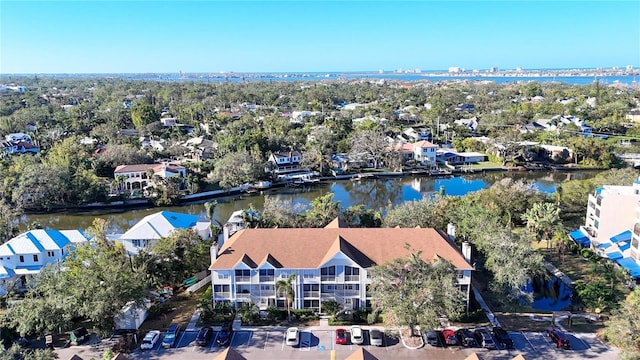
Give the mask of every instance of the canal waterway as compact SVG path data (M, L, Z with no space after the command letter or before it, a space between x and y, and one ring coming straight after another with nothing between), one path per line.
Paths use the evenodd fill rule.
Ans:
M290 201L304 209L315 198L330 192L334 194L334 200L339 202L343 208L361 204L370 209L383 210L390 204L395 205L408 201L419 200L426 196L439 192L442 186L447 195L460 196L489 187L494 183L505 178L521 179L531 181L538 190L547 193L553 193L557 184L572 179L586 179L596 175L598 171L573 171L569 172L556 171L552 172L491 172L445 177L412 176L372 179L327 181L307 188L282 188L272 189L256 195L241 195L216 198L218 204L213 217L223 223L228 219L232 212L252 206L258 210L262 209L266 197L272 197L282 201ZM79 213L75 212L40 214L26 214L21 217L22 227L26 228L35 223L50 229L87 229L96 217L107 219L110 225L109 233L123 233L145 216L164 210L201 216L206 219L204 201L198 203L172 207L126 210L106 210Z

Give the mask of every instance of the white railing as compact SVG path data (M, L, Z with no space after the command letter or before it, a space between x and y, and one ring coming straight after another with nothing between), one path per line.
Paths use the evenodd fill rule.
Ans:
M203 287L210 283L212 277L208 276L203 279L199 281L193 285L187 288L186 291L188 293L192 293L197 291Z

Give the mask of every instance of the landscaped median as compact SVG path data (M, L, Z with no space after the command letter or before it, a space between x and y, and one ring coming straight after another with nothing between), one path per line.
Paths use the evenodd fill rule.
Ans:
M399 330L400 334L400 338L404 347L414 350L424 347L424 341L421 330L419 328L415 328L416 336L412 336L410 327L401 327Z

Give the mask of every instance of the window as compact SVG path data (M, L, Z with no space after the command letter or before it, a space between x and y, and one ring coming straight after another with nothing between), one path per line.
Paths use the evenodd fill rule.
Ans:
M24 256L20 255L19 258L19 260L22 264L24 261Z
M243 270L235 270L235 276L240 276L249 277L250 275L250 270L246 269L241 269Z
M218 274L218 279L229 279L229 274L227 273L218 273L217 276Z
M274 269L260 269L259 272L260 280L261 282L270 281L274 281Z
M345 266L345 281L359 281L359 268L351 267L349 266Z
M457 274L457 276L459 279L464 278L464 271L458 271Z
M36 254L33 255L33 260L34 262L38 262L38 255Z
M230 290L230 285L214 285L214 292L216 293L220 293L229 292Z
M49 257L53 257L54 255L54 251L48 251L47 254Z
M304 271L303 276L304 279L311 279L315 277L315 275L313 271Z
M303 284L303 289L305 292L308 291L319 291L319 284L305 284L304 286Z
M321 280L324 281L335 281L335 277L336 271L335 266L331 266L329 267L325 267L321 268Z

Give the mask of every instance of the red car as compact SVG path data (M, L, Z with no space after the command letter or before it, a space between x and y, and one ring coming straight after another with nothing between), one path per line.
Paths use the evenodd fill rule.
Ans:
M347 330L343 328L339 328L337 329L336 330L336 336L335 338L336 344L345 345L347 344Z
M445 342L446 346L453 345L458 345L458 340L453 330L449 329L443 329L442 332Z

